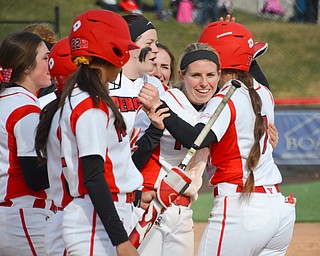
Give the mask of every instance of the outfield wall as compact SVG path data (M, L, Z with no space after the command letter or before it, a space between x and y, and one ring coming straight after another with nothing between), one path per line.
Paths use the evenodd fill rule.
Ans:
M320 166L320 98L313 98L309 99L302 98L298 99L275 99L276 106L275 111L275 122L279 135L279 142L274 151L274 156L275 162L279 165L316 165Z

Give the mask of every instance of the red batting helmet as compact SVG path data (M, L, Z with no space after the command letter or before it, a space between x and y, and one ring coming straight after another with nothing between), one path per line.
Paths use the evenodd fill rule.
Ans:
M109 62L118 67L123 66L130 59L129 50L139 48L139 47L132 42L130 38L130 34L128 26L126 22L119 14L106 10L89 10L78 16L74 21L69 37L71 48L71 54L73 59L79 56L88 56L101 58Z
M52 48L49 53L49 69L52 80L58 90L62 90L68 76L74 72L77 68L77 67L72 61L71 57L69 40L68 38L64 38L56 43Z
M202 43L206 43L215 49L218 53L220 57L221 65L221 69L234 69L246 71L248 72L254 55L254 42L253 37L249 30L239 23L220 21L208 24L200 36L198 41Z

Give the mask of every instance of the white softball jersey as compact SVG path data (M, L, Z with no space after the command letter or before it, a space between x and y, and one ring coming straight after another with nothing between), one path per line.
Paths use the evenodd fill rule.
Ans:
M159 90L159 94L162 95L165 91L164 87L160 81L155 77L144 74L140 77L134 81L132 81L122 74L119 74L114 84L120 84L120 75L121 77L121 81L120 88L116 89L110 90L110 94L113 100L117 106L124 118L127 126L127 133L131 134L134 124L136 113L141 103L138 99L138 95L144 83L149 83L155 86ZM111 89L114 85L110 82Z
M167 129L165 129L162 136L159 144L152 154L152 155L147 163L141 171L144 177L144 186L151 188L157 188L160 182L173 166L179 166L179 165L187 153L188 149L184 147L171 135ZM199 120L200 114L192 105L181 90L177 89L170 89L166 91L161 99L166 102L170 109L174 112L181 118L192 125L195 125ZM141 132L139 136L143 136L144 132L151 123L145 112L141 110L137 114L135 125L137 129L141 128Z
M50 192L48 195L49 198L52 199L57 207L65 207L73 198L68 194L66 186L66 181L62 170L61 153L61 133L59 125L60 113L59 109L55 114L52 120L49 134L48 138L47 149L47 161L48 175L50 187Z
M214 188L213 206L200 242L197 255L201 256L224 255L266 255L270 256L285 255L292 236L295 219L295 203L287 202L277 186L282 180L280 172L272 157L272 147L269 141L267 130L261 139L260 144L261 153L259 162L253 172L255 185L255 190L247 200L241 200L241 194L236 190L243 186L249 174L246 164L247 158L254 141L253 134L256 115L253 111L249 94L247 87L243 83L240 88L236 90L212 128L219 142L211 145L211 162L218 168L209 181ZM255 82L254 88L261 98L262 102L261 115L265 118L266 124L274 122L274 104L272 95L267 88ZM201 122L206 123L219 104L231 85L230 81L222 87L218 94L209 101L206 108L201 116Z
M141 256L153 255L157 256L166 255L184 255L192 256L194 252L194 233L192 215L194 211L189 207L172 204L165 212L161 214L145 239L141 244L138 251ZM148 188L158 188L160 182L171 169L174 166L179 166L186 154L188 150L175 140L166 128L162 136L159 144L154 150L150 158L141 171L144 178L144 186ZM181 90L177 89L169 89L164 94L162 98L173 111L181 118L192 125L195 125L199 120L200 114L192 105ZM135 128L142 128L141 137L149 126L150 121L144 111L140 110L137 114ZM138 211L134 212L139 215Z
M88 94L75 87L71 96L70 103L68 99L65 104L60 122L62 143L62 154L64 157L66 166L63 170L72 196L76 197L87 193L83 180L81 166L79 165L81 157L93 155L99 155L105 160L105 177L110 189L111 193L124 193L131 192L139 188L142 183L142 176L135 166L131 159L131 154L129 140L129 136L122 132L116 130L114 124L115 119L111 109L109 109L102 101L99 107L95 108L91 99Z
M225 182L243 186L249 174L249 171L246 166L246 161L253 143L254 139L253 135L255 119L256 117L253 111L248 89L243 83L241 88L237 89L211 129L216 135L219 143L212 144L211 149L211 154L212 164L218 168L209 182L213 185ZM282 179L280 172L273 159L272 155L273 149L269 141L268 133L266 132L260 141L261 154L259 162L254 171L255 182L255 186L272 185L281 183ZM273 98L270 92L266 87L261 85L254 81L254 87L263 102L262 107L261 114L265 120L267 125L274 122L274 103ZM230 87L230 83L226 83L221 89L220 92L207 103L207 106L201 116L201 122L206 124L213 113Z
M1 111L0 118L0 196L0 202L3 202L9 199L29 195L45 199L47 196L45 191L35 192L28 187L23 177L18 157L29 156L35 157L36 153L34 149L35 137L35 133L39 120L40 107L38 100L35 95L34 95L22 87L14 87L10 88L6 88L0 95L0 107Z
M37 97L22 87L15 86L3 90L0 95L0 197L0 232L0 254L7 255L45 255L45 235L47 224L47 219L53 215L53 211L49 210L52 206L52 200L46 200L49 189L37 192L30 189L25 182L19 162L18 157L35 157L36 155L34 148L35 138L35 133L39 120L40 107Z

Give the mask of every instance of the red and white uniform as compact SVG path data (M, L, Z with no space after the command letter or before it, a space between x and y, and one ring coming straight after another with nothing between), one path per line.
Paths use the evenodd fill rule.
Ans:
M64 242L62 238L62 229L63 209L73 198L68 194L66 186L67 186L66 181L64 175L62 171L61 154L61 149L60 145L61 141L60 126L59 128L60 111L58 110L55 114L52 120L49 134L48 138L47 149L47 161L48 175L50 187L50 191L48 194L48 198L52 199L56 207L56 214L51 217L47 220L47 230L45 238L46 246L46 255L64 255L65 251L65 246Z
M183 197L184 201L182 205L178 203L171 206L161 215L146 237L141 244L138 250L141 255L152 255L156 256L171 255L188 255L192 256L194 253L194 227L192 217L193 212L190 206L190 198ZM172 167L180 165L188 150L184 147L165 129L162 136L159 144L153 152L149 160L141 171L144 178L144 190L157 189L160 182L171 169ZM161 99L166 102L170 109L174 112L181 118L192 125L194 125L199 122L200 114L192 105L181 90L177 89L170 89L166 91ZM151 123L144 111L138 111L136 121L135 128L141 128L141 137Z
M51 200L46 200L47 196L47 191L43 191L35 192L28 187L23 176L18 157L37 157L34 149L35 131L39 121L39 117L40 109L38 99L31 93L22 87L15 86L3 90L0 95L0 163L0 247L0 252L4 255L44 255L45 251L44 244L44 237L46 225L46 218L53 215Z
M219 142L211 145L211 163L218 168L209 181L214 188L214 204L207 227L202 236L197 255L284 255L292 236L295 218L295 204L285 203L285 198L278 190L277 186L282 180L281 175L272 157L272 147L269 142L268 133L264 134L260 141L261 155L258 165L253 171L256 189L248 201L239 201L240 194L239 190L244 184L249 174L246 161L254 140L253 136L255 118L248 90L246 86L242 84L241 88L238 88L211 129L216 135ZM274 122L274 104L272 95L266 87L254 82L254 88L262 100L262 107L261 114L265 120L266 124ZM206 123L219 104L231 85L230 81L223 86L218 94L210 100L201 116L201 122Z
M124 226L127 231L130 224L132 212L132 207L130 203L126 203L126 193L132 192L142 186L142 176L135 166L131 159L131 154L129 140L129 136L117 131L114 125L115 118L111 109L110 109L101 101L99 108L94 108L92 100L88 94L75 87L71 95L71 104L68 99L65 104L60 122L62 143L62 154L64 157L66 166L63 171L69 186L70 193L75 199L64 209L63 226L63 237L66 243L67 248L77 243L87 240L82 238L90 236L95 232L94 239L94 254L98 255L109 250L111 256L115 251L99 217L94 224L96 213L83 182L81 165L79 165L81 157L93 155L99 155L104 159L105 173L105 177L111 192L117 199L115 205L120 218L123 222ZM83 242L80 247L78 253L89 255L90 246Z
M155 77L144 74L140 77L133 81L129 79L123 74L119 74L115 82L118 85L120 80L120 75L121 75L121 87L117 89L110 90L110 95L115 103L118 107L125 120L127 128L127 133L130 134L133 128L137 110L141 104L138 99L138 95L144 83L149 83L155 86L159 90L159 94L162 95L165 91L164 87L160 81ZM111 89L113 86L111 83L110 85Z

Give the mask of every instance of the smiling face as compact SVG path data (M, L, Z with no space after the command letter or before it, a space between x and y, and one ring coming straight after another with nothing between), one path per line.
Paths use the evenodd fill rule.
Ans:
M149 29L139 36L136 41L136 45L140 47L140 49L130 51L130 53L131 57L135 59L135 63L142 73L150 72L152 71L154 67L155 59L159 50L156 44L158 41L157 33L155 29ZM144 47L148 47L152 49L147 53L145 60L145 61L141 62L139 61L139 57L141 49L146 48Z
M171 59L169 55L164 49L160 48L159 47L159 52L155 60L154 70L149 74L152 76L154 76L158 78L163 84L168 85L169 81L170 81L171 71Z
M179 79L184 85L182 89L189 101L193 104L200 105L208 102L211 97L215 94L217 87L218 82L220 78L220 72L218 69L216 64L212 61L204 59L200 59L202 60L197 60L188 65L186 72L184 75L179 70Z

